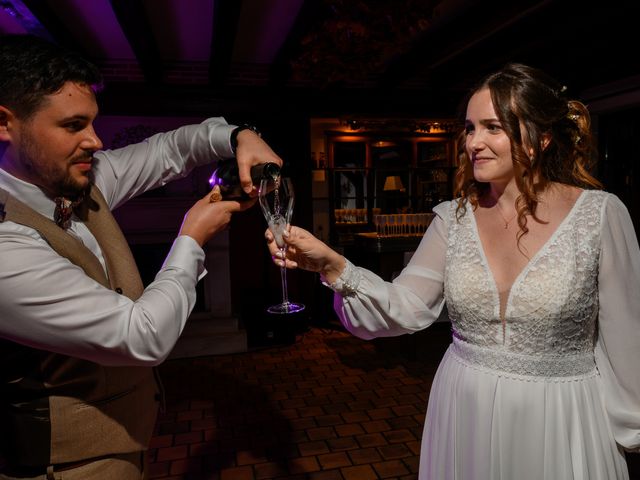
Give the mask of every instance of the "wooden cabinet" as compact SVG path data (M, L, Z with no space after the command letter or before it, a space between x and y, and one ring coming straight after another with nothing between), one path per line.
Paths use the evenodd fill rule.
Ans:
M372 215L391 213L415 213L430 212L432 207L442 201L452 198L455 150L455 144L450 134L425 134L379 131L348 133L337 131L326 131L327 165L322 174L326 184L321 187L314 185L314 200L317 212L322 204L327 210L328 231L325 239L336 247L353 245L354 235L359 232L374 231Z

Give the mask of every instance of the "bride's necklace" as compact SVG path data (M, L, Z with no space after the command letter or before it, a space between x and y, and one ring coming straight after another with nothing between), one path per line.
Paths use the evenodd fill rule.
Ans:
M517 215L517 211L508 221L506 218L503 213L499 203L496 203L496 208L497 206L498 211L504 222L504 229L508 229L509 223L515 219Z

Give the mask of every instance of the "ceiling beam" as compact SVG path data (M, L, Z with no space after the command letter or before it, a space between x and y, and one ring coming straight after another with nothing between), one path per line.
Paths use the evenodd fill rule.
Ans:
M577 10L572 0L561 0L535 10L530 9L526 16L505 24L502 29L495 29L476 43L469 42L451 54L426 65L424 73L432 87L437 91L447 89L466 93L488 74L501 68L508 62L519 62L539 68L568 87L570 95L578 96L582 89L618 78L623 78L637 73L638 63L630 59L627 49L619 46L633 45L636 33L629 25L640 13L640 4L634 2L622 8L613 5L623 0L610 0L606 3L598 2L583 4Z
M412 49L394 59L389 65L381 77L379 86L383 88L394 88L402 82L411 78L420 71L429 71L444 65L488 39L530 17L552 4L555 0L532 0L517 2L510 0L494 0L491 10L482 2L477 2L462 10L445 16L435 18L432 24L414 44ZM488 51L483 53L485 60L489 60L492 54Z
M209 81L212 86L222 86L227 79L230 71L235 41L242 8L242 0L214 0L213 23L211 45L211 52L209 64Z
M20 14L20 4L23 4L33 16L31 21L26 18L20 19L16 17L20 22L27 32L41 37L54 42L66 48L79 53L85 56L89 55L87 51L79 41L71 35L65 26L61 21L55 10L47 2L40 0L9 0L18 10Z
M142 0L110 0L113 10L120 25L137 59L146 81L151 84L157 84L161 82L163 75L162 60L159 53L159 49L144 7Z

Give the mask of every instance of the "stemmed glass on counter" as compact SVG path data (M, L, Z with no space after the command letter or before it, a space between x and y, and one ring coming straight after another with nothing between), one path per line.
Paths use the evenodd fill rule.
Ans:
M290 178L275 176L261 179L259 193L259 202L264 216L279 248L285 258L287 246L283 239L284 232L289 228L293 210L295 197L292 183ZM302 303L291 303L288 299L286 268L283 264L280 268L282 291L282 303L268 307L267 312L277 314L287 314L302 311L305 307Z

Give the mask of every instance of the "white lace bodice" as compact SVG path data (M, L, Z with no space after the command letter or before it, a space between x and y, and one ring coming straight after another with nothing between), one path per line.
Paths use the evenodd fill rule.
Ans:
M449 227L444 292L455 337L476 346L495 347L514 353L537 356L550 355L584 354L593 352L598 312L598 269L600 246L600 225L605 194L598 191L584 191L570 212L547 242L525 267L511 287L504 314L504 329L500 313L500 300L492 274L483 251L474 217L470 207L458 222L455 217L456 202L451 202L449 209Z
M602 391L616 441L628 449L640 449L640 377L636 370L640 359L640 249L628 209L614 194L597 191L584 191L552 236L521 272L510 289L504 313L504 331L500 313L500 299L493 277L486 260L471 210L457 222L455 217L456 201L445 202L434 208L436 216L408 265L392 283L386 282L374 273L348 263L339 280L331 286L337 293L335 309L347 329L362 338L399 335L424 329L437 320L446 301L454 337L452 346L457 358L479 369L488 368L512 376L525 375L528 382L570 382L575 375L597 375L602 383Z

